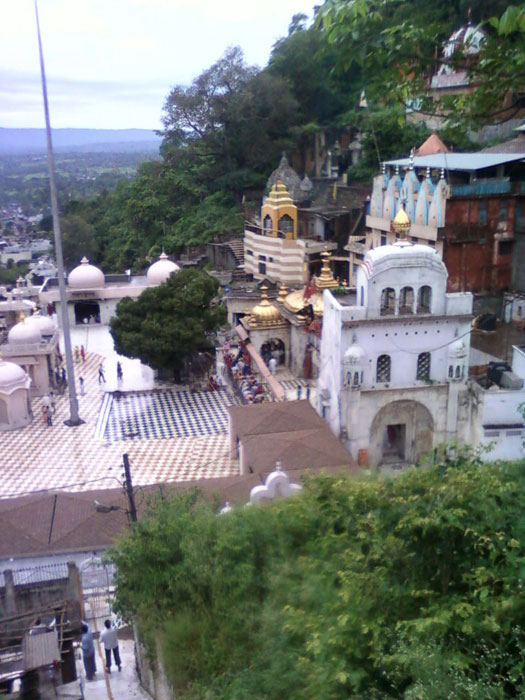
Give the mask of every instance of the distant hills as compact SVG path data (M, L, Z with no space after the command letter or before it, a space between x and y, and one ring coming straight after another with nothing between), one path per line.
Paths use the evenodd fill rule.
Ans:
M52 135L54 150L58 152L111 152L115 153L144 152L157 152L162 139L152 131L144 129L119 129L115 130L97 129L53 129ZM46 151L46 141L45 130L40 128L0 128L0 155L10 155L40 153Z

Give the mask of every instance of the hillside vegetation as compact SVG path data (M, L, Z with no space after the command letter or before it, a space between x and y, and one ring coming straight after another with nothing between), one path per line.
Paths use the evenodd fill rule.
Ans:
M524 590L525 479L522 464L483 464L462 455L393 479L356 479L322 476L308 479L301 495L263 507L240 508L219 516L218 506L192 490L158 504L111 553L118 570L117 608L128 619L135 618L151 655L160 654L178 699L274 699L403 698L433 700L472 698L478 700L524 696Z
M368 183L383 159L404 155L428 136L427 127L406 122L406 104L421 101L423 112L447 114L451 122L441 135L448 145L460 150L471 147L466 136L467 127L502 119L501 100L522 91L524 6L512 6L502 0L463 0L407 3L396 0L327 0L321 7L311 27L303 14L293 15L287 35L275 43L267 66L261 69L247 64L239 47L229 47L219 59L187 85L176 85L167 96L163 110L162 161L143 163L133 183L124 183L113 193L69 203L63 214L81 216L93 230L94 241L92 259L107 272L144 268L163 248L174 255L189 247L241 235L247 202L259 202L269 175L277 165L282 151L286 150L302 176L308 153L313 153L315 136L321 133L330 147L345 131L350 141L360 131L366 156L348 175ZM488 36L480 60L468 63L476 87L472 95L449 96L443 104L428 100L428 80L440 67L443 44L466 21L470 6L474 23L482 22ZM366 90L367 108L359 108L361 91ZM453 63L461 65L461 55Z

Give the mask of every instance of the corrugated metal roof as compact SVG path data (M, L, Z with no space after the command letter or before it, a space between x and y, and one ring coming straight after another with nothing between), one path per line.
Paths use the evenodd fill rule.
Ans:
M480 153L450 153L444 154L440 153L426 156L416 156L413 160L414 167L419 168L435 168L449 170L458 170L475 171L525 159L524 154L508 153ZM402 158L393 160L386 161L386 165L405 167L409 167L411 162L409 158Z
M58 646L57 635L55 629L51 631L39 634L30 634L25 636L22 643L24 658L24 667L26 671L51 664L55 660L60 660L60 652Z

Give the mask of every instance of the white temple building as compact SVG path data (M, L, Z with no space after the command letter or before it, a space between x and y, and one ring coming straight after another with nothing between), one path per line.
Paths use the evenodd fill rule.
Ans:
M415 463L424 453L441 443L447 443L470 435L470 421L467 379L473 297L470 293L446 293L447 271L437 250L425 245L416 245L404 240L368 251L357 271L356 296L334 296L329 289L324 291L323 330L321 344L321 366L317 393L318 409L355 459L362 465Z
M97 267L89 263L88 259L84 257L78 266L69 273L67 280L67 294L69 319L72 326L90 323L107 325L116 312L117 302L126 297L136 298L147 288L159 285L168 279L170 275L179 271L179 266L162 253L158 261L152 264L145 275L135 277L130 274L106 275ZM58 318L60 319L60 307L58 279L47 279L39 295L39 300L42 305L55 304Z
M25 426L31 421L32 417L30 397L30 392L31 380L26 372L19 366L12 362L7 362L0 359L0 432L11 430Z

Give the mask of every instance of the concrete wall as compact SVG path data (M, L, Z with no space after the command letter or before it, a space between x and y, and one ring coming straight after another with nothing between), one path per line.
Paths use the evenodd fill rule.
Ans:
M144 646L141 642L138 630L135 625L136 654L138 673L141 684L150 695L156 700L175 700L176 696L174 690L169 683L164 670L160 643L157 639L155 654L154 658L148 658L146 650Z

